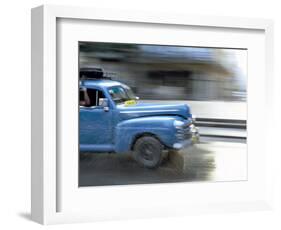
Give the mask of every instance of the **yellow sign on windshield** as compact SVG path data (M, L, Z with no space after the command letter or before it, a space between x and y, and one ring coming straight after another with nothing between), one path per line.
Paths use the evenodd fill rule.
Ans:
M137 102L134 100L127 100L129 101L125 101L125 106L131 106L136 105Z

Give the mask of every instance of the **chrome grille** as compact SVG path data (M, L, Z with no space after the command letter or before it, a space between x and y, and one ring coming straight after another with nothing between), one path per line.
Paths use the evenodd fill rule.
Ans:
M180 129L177 129L177 131L176 135L179 140L181 140L190 139L192 136L190 129L190 125L189 124L184 126Z

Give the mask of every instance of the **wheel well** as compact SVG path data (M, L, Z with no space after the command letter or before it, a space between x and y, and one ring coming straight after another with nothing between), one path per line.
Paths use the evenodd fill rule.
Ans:
M152 133L146 132L144 133L142 133L135 136L132 142L131 147L130 149L133 150L135 144L138 139L146 136L150 136L153 137L159 141L164 147L165 149L166 147L158 137L158 136Z

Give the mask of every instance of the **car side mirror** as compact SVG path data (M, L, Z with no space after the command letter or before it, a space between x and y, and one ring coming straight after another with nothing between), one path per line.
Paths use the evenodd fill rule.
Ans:
M99 106L103 107L105 109L103 110L107 112L108 110L109 112L109 103L107 98L99 98Z

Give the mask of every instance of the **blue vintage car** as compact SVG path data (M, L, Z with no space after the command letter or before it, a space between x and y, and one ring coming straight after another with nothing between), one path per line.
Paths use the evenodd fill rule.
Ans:
M198 139L198 130L194 125L189 106L185 104L163 104L141 103L128 86L119 82L104 78L98 79L92 79L84 78L80 80L80 121L79 125L80 131L80 152L91 152L100 153L104 152L121 153L126 153L131 152L134 159L143 167L152 168L158 167L161 163L164 157L164 152L171 149L178 150L188 146L192 144L193 140Z

